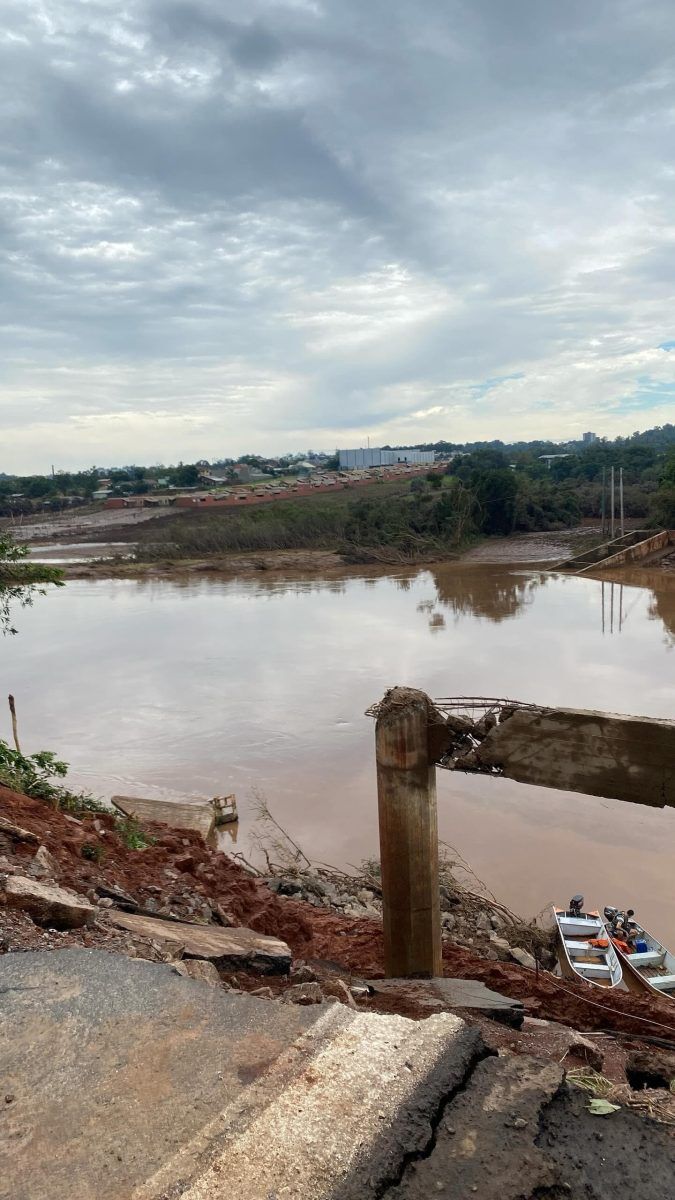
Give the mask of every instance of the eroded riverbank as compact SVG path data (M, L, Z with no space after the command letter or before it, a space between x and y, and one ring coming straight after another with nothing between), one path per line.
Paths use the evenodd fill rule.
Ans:
M151 558L136 557L133 540L114 543L114 536L134 537L128 524L123 531L108 526L106 540L101 542L98 554L96 541L66 543L54 546L48 541L35 541L32 546L32 556L37 560L58 561L66 578L148 578L201 575L254 578L262 572L324 576L328 572L340 571L357 574L365 568L386 569L419 569L439 563L454 563L479 566L486 564L544 566L559 561L599 538L599 530L591 525L547 533L533 533L486 539L453 554L441 553L407 562L385 548L374 550L361 561L355 562L351 556L336 549L273 550L188 558L157 557Z
M5 1130L11 1151L5 1175L19 1198L69 1196L75 1178L79 1195L222 1195L236 1174L238 1192L256 1197L272 1190L323 1196L325 1181L359 1178L345 1196L428 1196L430 1181L451 1180L465 1196L536 1198L554 1192L584 1200L596 1175L598 1138L612 1144L612 1195L665 1198L671 1173L675 1100L667 1087L675 1056L649 1044L649 1028L675 1039L675 1018L668 1004L561 981L548 970L494 961L445 937L442 979L382 981L382 927L378 916L353 918L328 896L322 872L302 872L302 893L287 893L292 881L254 878L191 832L148 824L142 851L124 844L108 815L64 812L0 787L3 851L0 879L0 972L10 1014L3 1043ZM600 1129L589 1098L609 1099L611 1122Z
M227 855L206 845L198 833L145 822L143 828L149 844L141 850L128 847L116 831L114 816L97 813L68 814L0 786L3 850L0 878L0 922L3 938L0 954L42 948L95 947L160 963L219 956L185 952L171 935L172 922L192 924L195 929L247 928L264 936L281 940L290 947L294 966L277 968L255 960L219 964L221 983L249 993L263 987L280 999L289 987L312 983L331 995L331 981L338 977L354 989L352 1002L338 987L337 998L371 1009L427 1017L433 1011L423 990L416 1002L414 985L380 991L366 986L366 980L383 978L383 937L377 883L362 873L333 875L319 866L299 871L288 864L280 875L253 874ZM667 1001L614 992L608 1007L594 1012L595 994L584 984L556 978L551 935L512 915L497 901L467 892L447 868L443 873L441 902L444 914L443 957L445 975L479 980L520 1001L528 1014L588 1029L606 1028L640 1035L641 1021L654 1019L675 1036L675 1008ZM82 921L50 914L48 895L42 910L5 890L11 877L36 881L36 889L64 888L93 909ZM508 932L512 941L528 941L539 970L502 950ZM140 915L138 931L116 919L119 913Z

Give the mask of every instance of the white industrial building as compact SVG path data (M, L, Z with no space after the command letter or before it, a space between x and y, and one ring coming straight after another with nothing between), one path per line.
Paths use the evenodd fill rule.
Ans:
M413 449L399 449L395 450L375 448L360 448L356 449L338 449L340 470L361 469L382 466L390 466L398 464L428 464L433 465L435 458L434 451L424 451Z

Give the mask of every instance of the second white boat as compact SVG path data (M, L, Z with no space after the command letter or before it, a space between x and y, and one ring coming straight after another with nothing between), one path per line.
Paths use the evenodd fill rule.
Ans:
M675 999L675 955L645 929L639 926L638 940L641 947L628 954L624 953L620 947L616 947L617 954L624 970L625 981L629 984L633 981L646 990L671 999ZM604 911L608 932L611 932L611 922L617 910L609 906Z

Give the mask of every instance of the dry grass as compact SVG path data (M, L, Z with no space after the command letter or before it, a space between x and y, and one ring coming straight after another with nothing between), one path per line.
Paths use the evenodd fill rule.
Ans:
M644 1089L640 1091L633 1090L628 1083L616 1084L594 1070L587 1068L580 1068L568 1072L566 1078L571 1085L585 1092L590 1098L603 1099L675 1129L675 1096L672 1083L670 1090L660 1089Z

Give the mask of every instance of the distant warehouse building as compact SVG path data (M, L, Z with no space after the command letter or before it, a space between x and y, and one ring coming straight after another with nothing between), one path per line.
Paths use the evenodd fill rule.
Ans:
M361 469L382 466L390 466L398 464L428 464L433 465L435 458L434 451L424 451L413 449L399 449L395 450L372 448L360 448L356 449L342 449L338 450L340 470Z

